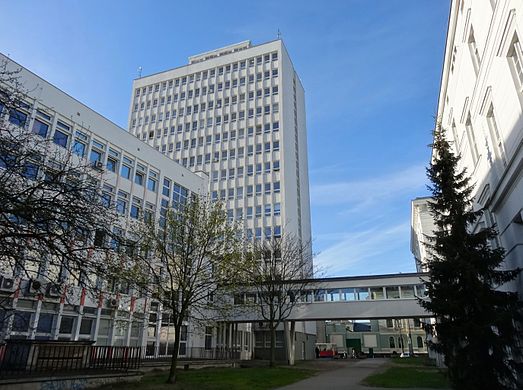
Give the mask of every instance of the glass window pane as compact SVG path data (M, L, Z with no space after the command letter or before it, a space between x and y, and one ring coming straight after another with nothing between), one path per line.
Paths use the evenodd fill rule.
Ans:
M399 287L395 286L391 287L386 287L386 298L389 299L396 299L400 298L399 289Z
M327 301L332 302L340 301L340 290L338 289L329 289L331 290L327 290Z
M125 165L122 164L121 169L121 176L127 179L131 178L130 177L131 172L131 168L129 166Z
M371 299L384 299L383 288L381 287L373 287L375 288L370 288Z
M56 130L53 137L53 142L58 145L63 147L67 147L68 138L68 134L62 132L58 130Z
M47 136L48 128L49 130L49 125L37 119L35 119L33 123L33 126L32 131L36 134L41 135L39 136L45 137Z
M404 298L414 298L414 286L401 286L401 297Z
M355 291L356 300L365 300L369 299L369 293L367 288L356 288Z
M351 301L356 299L355 297L355 293L354 288L346 288L341 290L341 299L345 301Z

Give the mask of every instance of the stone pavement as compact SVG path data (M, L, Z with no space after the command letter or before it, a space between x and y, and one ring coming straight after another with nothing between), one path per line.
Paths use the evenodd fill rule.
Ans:
M305 368L309 367L320 371L319 374L299 382L279 388L277 390L376 390L381 390L382 388L364 386L359 383L372 373L382 370L389 359L376 358L372 359L327 361L323 360L317 361L311 361L299 366L301 368ZM412 388L408 390L417 390Z

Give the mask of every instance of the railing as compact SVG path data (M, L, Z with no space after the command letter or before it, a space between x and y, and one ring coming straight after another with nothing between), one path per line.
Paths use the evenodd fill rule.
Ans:
M139 347L130 347L98 346L92 346L90 352L89 369L120 370L138 369L141 363L142 349Z
M178 356L178 360L239 360L241 352L239 348L217 348L207 349L199 347L192 347L185 350L186 353ZM160 354L155 356L151 350L152 349L144 350L143 361L148 361L146 362L155 361L170 360L172 355L170 354Z
M91 342L49 341L21 340L7 340L7 343L0 346L0 378L5 378L21 376L29 376L67 374L78 372L86 372L114 370L123 371L140 368L142 352L141 347L119 347L93 346Z

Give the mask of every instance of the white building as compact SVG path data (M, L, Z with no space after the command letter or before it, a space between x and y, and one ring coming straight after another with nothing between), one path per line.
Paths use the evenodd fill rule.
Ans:
M247 237L261 238L281 235L283 228L307 243L311 241L311 234L304 90L283 42L277 40L259 45L251 45L250 40L190 57L186 65L134 80L129 113L129 129L132 134L194 172L203 171L209 176L211 199L224 201L230 218L243 221ZM305 351L296 351L297 359L306 356ZM313 324L306 333L316 333ZM263 343L258 336L257 344Z
M306 243L311 238L304 90L281 39L254 47L247 41L190 57L189 64L170 70L134 80L129 116L129 130L137 137L191 170L206 172L210 179L210 193L213 199L225 200L230 217L245 221L246 235L260 238L280 235L283 228L297 235Z
M462 156L460 168L466 168L475 186L474 198L475 208L486 210L475 229L496 223L499 234L499 242L506 250L505 268L510 269L523 266L523 179L522 174L523 154L523 4L520 0L453 0L451 6L437 116L446 130L456 152ZM516 289L523 295L523 278L521 275L509 288Z
M28 70L17 64L4 55L0 55L0 61L7 62L8 71L20 69L19 78L27 91L24 108L19 109L28 116L25 126L52 140L59 147L69 148L81 158L91 162L94 169L100 172L101 184L106 197L116 204L117 211L122 215L122 235L130 222L141 215L140 211L149 211L159 216L162 200L171 201L173 197L188 197L190 193L205 194L208 187L207 176L195 174L134 137L126 131ZM104 291L102 299L98 300L91 294L84 294L79 286L69 285L67 299L61 299L60 295L46 294L40 299L23 288L19 294L14 292L18 283L12 270L3 269L0 281L0 298L3 302L0 317L2 336L6 338L70 340L95 340L97 345L144 346L148 355L166 355L172 352L174 340L174 329L167 313L163 313L159 302L139 296L134 291ZM205 356L205 350L215 349L219 336L216 328L208 327L203 330L188 324L182 331L180 356ZM250 351L252 345L250 333L243 338L236 338L236 342L242 343L242 350ZM16 316L4 316L7 306L15 310ZM1 115L6 116L8 112L4 110Z
M417 272L427 272L427 262L430 258L429 249L427 246L430 242L428 237L432 236L436 228L433 217L429 208L430 197L423 197L421 198L417 198L411 201L411 238L410 242L411 246L411 251L415 259Z

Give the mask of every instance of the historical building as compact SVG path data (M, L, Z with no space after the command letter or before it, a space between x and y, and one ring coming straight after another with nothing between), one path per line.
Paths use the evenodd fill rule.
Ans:
M461 157L461 168L465 168L475 184L474 198L475 208L484 210L483 216L473 229L479 230L484 226L496 224L499 234L497 243L506 249L505 269L523 267L523 179L522 175L523 157L523 2L516 0L497 1L487 0L453 0L451 5L437 116L455 150ZM508 287L523 293L523 275Z

